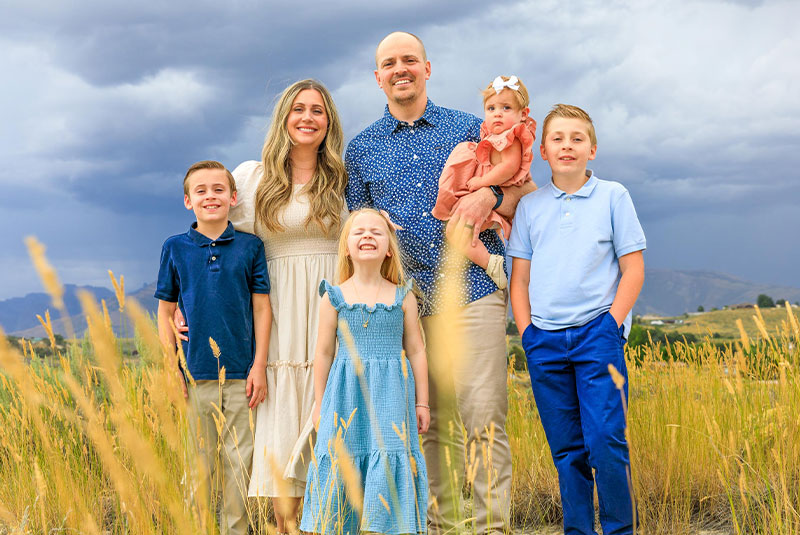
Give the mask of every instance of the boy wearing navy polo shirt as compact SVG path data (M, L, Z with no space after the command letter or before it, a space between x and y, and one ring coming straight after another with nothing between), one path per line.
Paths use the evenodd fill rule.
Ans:
M202 161L191 166L184 177L184 202L187 209L194 211L197 220L186 233L170 237L164 242L155 298L159 299L158 324L161 341L168 347L175 347L176 341L170 322L178 306L191 329L190 339L181 342L188 369L179 373L184 395L189 399L191 432L198 444L209 492L214 495L215 472L219 467L222 478L222 506L220 522L222 533L246 535L249 525L246 502L253 449L252 435L249 424L249 412L266 398L266 369L271 319L270 288L262 240L253 235L236 231L228 220L228 211L236 202L235 182L230 172L220 162ZM184 371L195 381L187 390ZM222 430L218 433L215 418L221 422Z
M519 203L513 223L508 252L513 258L510 297L515 320L522 335L534 396L558 474L565 534L594 534L593 489L596 481L599 499L601 523L604 535L632 534L635 512L631 490L629 455L625 434L625 416L621 393L616 388L608 367L612 364L625 379L624 394L627 403L627 375L623 348L631 323L631 311L644 281L645 238L627 190L619 183L597 179L585 166L596 154L596 137L591 119L581 108L559 104L545 117L540 152L552 169L552 183L524 197Z

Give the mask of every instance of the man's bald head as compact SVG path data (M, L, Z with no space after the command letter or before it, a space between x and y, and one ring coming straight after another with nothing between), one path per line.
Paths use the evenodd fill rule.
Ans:
M421 56L423 62L427 61L427 57L424 45L419 37L409 32L398 31L396 32L392 32L381 40L376 49L375 57L376 67L379 66L381 49L385 45L400 42L406 40L412 39L415 41L419 48Z

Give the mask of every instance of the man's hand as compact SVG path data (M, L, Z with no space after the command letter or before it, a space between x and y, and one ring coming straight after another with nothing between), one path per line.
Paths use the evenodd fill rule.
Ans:
M265 400L267 393L266 373L265 369L254 365L251 370L247 378L246 387L246 395L249 399L250 397L249 406L252 409Z
M185 319L179 307L176 307L173 316L173 320L178 333L179 340L188 341L188 333L189 329L186 324Z
M481 227L489 216L496 201L496 198L489 188L482 188L460 198L456 203L450 219L456 225L455 236L459 236L461 233L459 227L468 229L472 235L471 245L474 247L478 244Z

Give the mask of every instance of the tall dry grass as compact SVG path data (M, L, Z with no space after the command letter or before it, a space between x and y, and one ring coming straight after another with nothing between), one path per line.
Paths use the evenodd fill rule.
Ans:
M81 300L91 328L85 340L57 351L48 315L43 316L57 357L53 363L11 348L0 335L0 533L214 533L215 518L197 478L195 445L188 431L186 405L173 370L175 357L162 351L152 320L132 302L117 297L135 328L139 361L124 361L104 310L85 295ZM757 339L746 336L720 353L713 344L671 344L664 362L660 341L628 353L630 392L629 428L633 485L638 504L640 533L695 533L698 526L715 526L734 533L788 534L800 532L800 328L791 308L784 323L776 332L768 332L757 311L753 319L761 335ZM509 373L509 414L507 425L514 461L512 525L531 527L561 522L557 479L526 377ZM467 479L487 445L475 445L465 454ZM53 271L43 271L46 285L57 299L60 286ZM258 533L270 532L262 510L253 512ZM346 456L340 444L343 472L347 472ZM50 269L42 255L36 264ZM463 526L468 526L469 513L465 512Z

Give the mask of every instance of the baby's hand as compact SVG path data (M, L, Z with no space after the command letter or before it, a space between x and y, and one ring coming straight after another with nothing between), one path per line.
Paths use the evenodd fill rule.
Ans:
M426 406L422 406L421 407L419 403L416 407L416 414L418 430L418 434L425 434L428 430L430 423L430 408Z
M481 182L481 177L475 176L468 180L466 185L470 192L473 192L483 187L483 185Z

